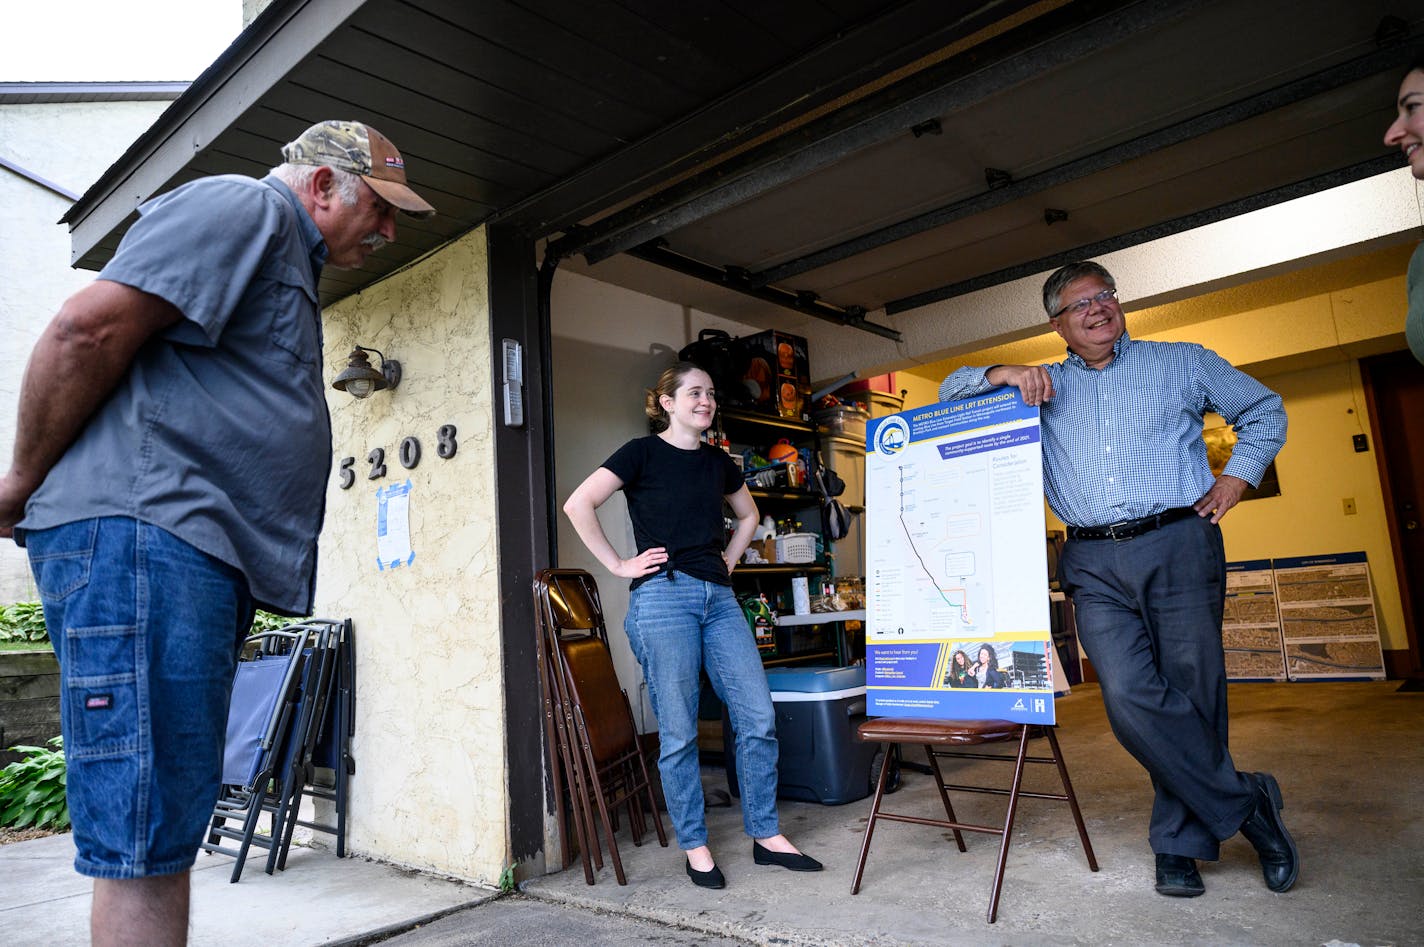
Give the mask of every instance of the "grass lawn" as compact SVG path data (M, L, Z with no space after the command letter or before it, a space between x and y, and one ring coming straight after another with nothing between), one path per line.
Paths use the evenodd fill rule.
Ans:
M0 652L17 651L53 651L52 642L48 639L36 642L32 641L12 642L0 642Z

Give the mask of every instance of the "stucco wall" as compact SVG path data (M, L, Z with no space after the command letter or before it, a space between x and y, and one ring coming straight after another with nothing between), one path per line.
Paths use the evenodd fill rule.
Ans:
M483 230L458 240L423 262L325 310L325 352L328 377L335 377L355 343L377 348L401 362L404 374L397 390L377 392L363 401L329 390L335 459L355 456L355 484L341 490L334 464L329 486L317 590L319 616L354 618L358 690L354 751L358 768L352 784L350 846L355 852L489 884L496 881L507 860L505 733L498 597L497 525L494 514L487 250ZM383 572L376 567L377 489L407 480L411 481L410 534L413 563ZM437 430L448 423L457 429L458 452L450 460L437 457ZM413 435L423 447L418 467L406 470L397 458L399 443ZM367 457L373 448L384 448L388 473L372 481Z
M242 0L242 21L244 28L252 23L252 22L266 7L270 5L271 0Z
M67 228L56 223L71 204L65 197L5 168L0 168L0 299L0 359L9 369L0 374L0 461L8 467L15 431L15 411L23 367L38 335L66 297L92 280L95 274L70 268L70 243ZM0 104L0 157L73 193L82 193L165 108L168 102L90 102L22 105ZM23 551L8 541L0 541L0 602L36 598Z

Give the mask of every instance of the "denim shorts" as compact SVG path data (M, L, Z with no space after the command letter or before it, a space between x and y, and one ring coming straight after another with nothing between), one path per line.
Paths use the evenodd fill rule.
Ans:
M26 533L26 546L61 670L61 715L67 765L67 791L79 873L95 878L124 879L185 872L193 863L217 798L229 696L239 647L255 611L243 574L161 529L129 518L107 517Z

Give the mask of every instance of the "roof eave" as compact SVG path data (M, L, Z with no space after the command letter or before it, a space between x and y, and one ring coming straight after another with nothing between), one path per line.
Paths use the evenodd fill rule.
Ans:
M161 191L250 105L278 83L307 55L366 2L362 0L274 0L72 206L60 222L71 226L71 264L78 265L134 212L137 206Z

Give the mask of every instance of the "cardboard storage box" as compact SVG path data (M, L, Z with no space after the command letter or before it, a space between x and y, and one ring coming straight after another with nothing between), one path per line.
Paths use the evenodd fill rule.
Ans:
M850 381L836 390L836 394L845 400L846 396L860 392L873 391L898 394L899 390L896 383L896 375L893 371L882 375Z
M776 713L779 750L778 797L834 805L865 799L873 789L872 763L881 746L860 742L856 737L857 726L866 719L865 670L863 666L840 668L769 668L766 672ZM729 788L733 796L739 796L732 724L724 708L723 738Z
M808 351L806 338L772 330L767 330L735 340L742 356L736 360L745 367L743 382L753 400L753 409L787 418L804 419L810 410L809 397L811 393Z

